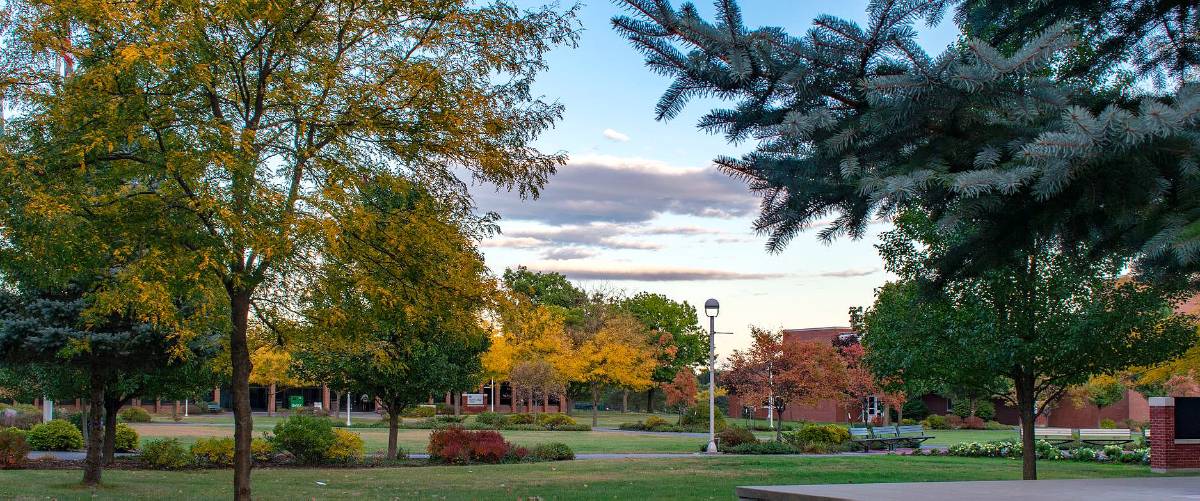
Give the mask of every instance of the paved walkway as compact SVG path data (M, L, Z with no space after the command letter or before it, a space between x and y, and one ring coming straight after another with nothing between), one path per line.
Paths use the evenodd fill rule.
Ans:
M625 459L690 458L703 458L729 456L729 454L722 454L712 455L696 452L698 453L586 453L576 454L576 460ZM79 451L34 451L29 454L30 459L52 458L69 461L83 461L86 456L85 452ZM790 457L828 457L837 456L837 454L818 455L814 454L799 454L795 455L783 455ZM424 453L415 453L408 456L414 459L428 459L429 455ZM129 457L136 456L136 453L115 453L115 457Z
M860 500L878 501L919 499L925 501L962 500L1002 500L1019 499L1023 501L1058 501L1076 499L1117 499L1127 501L1159 501L1200 499L1200 479L1193 477L1147 477L1143 478L1067 480L940 482L814 485L757 486L737 487L736 494L741 501L796 501L819 500L823 501Z
M611 432L631 434L661 436L678 437L705 438L709 437L707 433L681 432L665 432L655 431L633 430L624 430L616 428L597 427L593 427L591 431L604 432Z

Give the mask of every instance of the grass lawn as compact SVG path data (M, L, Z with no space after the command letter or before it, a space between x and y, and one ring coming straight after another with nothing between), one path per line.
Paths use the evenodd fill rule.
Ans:
M734 486L747 485L1020 479L1020 463L1015 460L937 457L861 456L812 458L744 456L707 458L598 460L526 464L357 469L287 469L257 470L253 478L256 499L345 498L510 499L535 496L545 499L732 499ZM94 497L104 499L229 499L232 473L228 470L180 472L138 471L105 471L104 486L94 492L79 487L80 470L42 471L0 471L0 499L77 499ZM1147 466L1060 462L1039 463L1040 478L1090 478L1151 476Z
M564 442L577 453L693 452L698 451L703 439L684 436L636 434L611 432L533 431L501 431L505 438L517 445L529 446L549 442ZM200 437L217 437L232 436L233 430L232 426L179 424L150 424L132 424L143 440L155 438L177 438L185 444L190 444ZM402 429L398 433L398 442L407 452L425 452L430 430ZM369 452L386 449L387 441L387 430L380 428L355 428L350 430L363 437L365 449ZM262 431L269 431L272 426L260 425L256 422L256 437Z
M547 442L563 442L579 453L696 452L704 439L680 435L658 435L600 432L569 432L501 431L507 439L519 445L529 446ZM191 417L182 422L159 421L132 425L144 439L174 437L189 445L200 437L233 436L232 417L228 413L221 415L207 415ZM928 430L935 438L927 441L925 445L948 446L961 442L1017 439L1018 435L1012 430ZM401 429L399 433L399 445L409 452L424 452L428 440L429 430ZM385 449L387 440L386 428L354 428L363 438L368 452ZM643 413L623 413L609 411L600 413L600 427L613 427L622 422L644 420L652 415ZM283 416L256 416L254 422L256 435L270 431ZM590 423L590 416L582 412L575 415L579 422ZM773 432L755 432L760 439L773 439ZM656 414L673 422L678 416L667 414ZM355 422L376 422L370 418Z

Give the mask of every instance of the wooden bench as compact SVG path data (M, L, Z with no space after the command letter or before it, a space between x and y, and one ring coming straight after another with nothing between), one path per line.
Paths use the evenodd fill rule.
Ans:
M1079 429L1079 441L1086 444L1103 446L1104 445L1119 445L1132 442L1132 431L1128 429Z
M1073 429L1067 428L1044 428L1038 427L1034 429L1034 440L1043 440L1054 445L1061 445L1071 443L1076 441L1076 437Z
M849 429L851 441L862 447L864 452L869 451L873 445L886 446L887 442L890 438L877 436L870 428L863 427L859 428L851 427Z
M895 429L896 436L896 440L893 444L893 449L896 443L906 443L910 444L915 448L920 448L921 444L925 441L936 437L926 435L923 425L897 425Z

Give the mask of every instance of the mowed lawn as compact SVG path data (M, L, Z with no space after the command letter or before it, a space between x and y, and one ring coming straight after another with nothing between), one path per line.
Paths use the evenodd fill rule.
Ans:
M505 438L518 445L529 446L549 442L564 442L577 453L642 453L697 452L706 439L679 434L642 434L602 431L583 432L501 431ZM154 423L136 423L132 425L144 439L173 437L188 445L201 437L218 437L233 436L232 416L227 414L194 416L178 423L159 418ZM1011 430L926 430L933 438L924 445L945 447L961 442L977 441L982 442L1007 439L1016 440L1019 434ZM401 429L398 434L399 445L409 452L425 452L430 430L416 429ZM351 431L361 434L368 452L386 449L387 431L382 428L352 428ZM615 428L622 422L643 421L652 415L643 413L623 413L609 411L599 413L599 427ZM256 416L254 420L255 435L259 436L272 430L282 416ZM590 423L590 414L578 411L574 417L581 423ZM355 423L378 423L371 415L364 413L364 419L354 418ZM773 432L755 432L760 439L768 440L774 437ZM654 414L671 422L677 421L678 416L669 414ZM345 421L333 420L339 424Z
M439 466L365 469L259 469L253 474L256 499L346 499L350 498L429 499L488 499L507 500L535 497L546 499L733 499L734 487L741 485L898 482L1020 479L1020 461L1001 459L846 455L814 458L754 456L660 459L580 460L566 462L505 465ZM79 487L80 470L43 470L39 471L0 471L0 499L171 499L228 499L231 494L231 471L225 470L174 472L148 471L106 471L103 486L95 491ZM1041 479L1152 476L1147 466L1044 461L1038 465Z
M528 446L550 442L561 442L567 444L577 453L629 453L698 452L705 439L671 434L641 434L595 431L588 432L570 431L500 431L507 440L517 445ZM200 437L221 437L232 436L233 430L232 426L180 424L150 424L133 424L143 440L158 438L177 438L185 444L190 444ZM400 429L398 433L398 443L408 452L425 452L431 430L419 429ZM387 430L380 428L351 428L352 432L360 434L367 452L387 449ZM272 427L256 425L255 437L269 431Z

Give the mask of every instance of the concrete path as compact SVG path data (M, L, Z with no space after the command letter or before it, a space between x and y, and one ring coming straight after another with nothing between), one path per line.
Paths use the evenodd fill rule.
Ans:
M632 434L659 436L679 437L702 438L707 438L709 434L705 433L681 432L663 432L655 431L633 430L622 430L617 428L593 427L591 431L602 432L610 432Z
M738 487L735 492L740 501L797 501L818 500L822 501L861 500L878 501L901 500L945 501L952 500L991 500L1056 501L1080 499L1117 499L1127 501L1159 501L1200 499L1200 477L1147 477L1143 478L1017 481L926 482L906 483L760 486Z
M50 458L68 461L82 461L86 459L86 453L82 451L31 451L28 456L29 459L39 459ZM136 453L124 452L115 452L114 457L129 457L136 456Z

